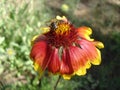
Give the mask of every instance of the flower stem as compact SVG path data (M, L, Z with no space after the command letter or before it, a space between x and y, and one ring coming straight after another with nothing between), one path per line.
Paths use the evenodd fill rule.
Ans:
M61 78L60 74L54 86L54 90L56 90L58 84Z

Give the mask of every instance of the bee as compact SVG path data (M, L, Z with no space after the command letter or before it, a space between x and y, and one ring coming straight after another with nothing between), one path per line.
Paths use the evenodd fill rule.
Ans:
M64 22L63 20L52 19L54 20L51 20L50 26L49 26L52 31L55 31L61 23L65 23Z
M57 23L56 22L52 22L50 25L50 29L52 30L56 30L57 28Z

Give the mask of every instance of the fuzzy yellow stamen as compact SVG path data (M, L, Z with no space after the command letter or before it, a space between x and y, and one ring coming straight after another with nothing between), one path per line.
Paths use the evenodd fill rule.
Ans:
M67 24L63 24L65 23L58 25L56 31L55 29L56 34L63 35L64 34L68 34L70 30L70 26Z

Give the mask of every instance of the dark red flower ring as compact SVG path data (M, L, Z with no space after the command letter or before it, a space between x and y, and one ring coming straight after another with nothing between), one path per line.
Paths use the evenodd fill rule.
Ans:
M67 19L67 18L63 16L64 17L57 16L56 18L52 20L50 26L46 28L44 28L42 29L47 31L43 33L43 34L36 37L32 40L33 45L32 48L30 55L30 56L34 63L34 67L42 76L43 72L47 69L50 72L54 74L58 74L62 76L63 76L64 79L69 79L74 75L80 75L78 76L85 75L86 73L86 69L89 69L91 66L91 64L95 65L99 65L101 62L101 54L98 48L104 48L104 47L103 43L98 41L94 41L94 39L91 39L90 36L92 34L92 30L88 27L85 27L85 26L77 28L72 25Z

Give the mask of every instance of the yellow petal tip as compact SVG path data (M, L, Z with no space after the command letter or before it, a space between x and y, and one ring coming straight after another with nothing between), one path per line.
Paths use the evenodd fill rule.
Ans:
M35 72L36 70L39 74L41 78L43 74L43 71L41 67L39 66L40 65L35 62L34 65Z
M68 19L64 16L60 17L62 16L57 15L56 18L58 20L66 20Z
M31 41L31 45L33 45L35 40L39 35L35 35L32 39Z
M95 59L90 62L94 65L100 65L101 61L101 54L99 50L97 48L98 56L97 55L96 59Z
M98 48L104 48L104 44L101 42L100 41L97 45Z
M64 79L69 80L70 80L72 75L68 75L64 74L63 77Z
M43 34L49 32L50 31L50 27L45 27L43 28L39 28L41 29Z
M86 67L82 67L77 71L75 73L79 76L84 75L88 72L86 72Z
M92 29L89 27L87 27L87 31L88 35L91 35L92 33Z
M104 48L104 44L102 42L98 41L94 41L93 44L100 49Z
M92 66L91 65L90 61L88 61L85 66L87 70L88 69Z

